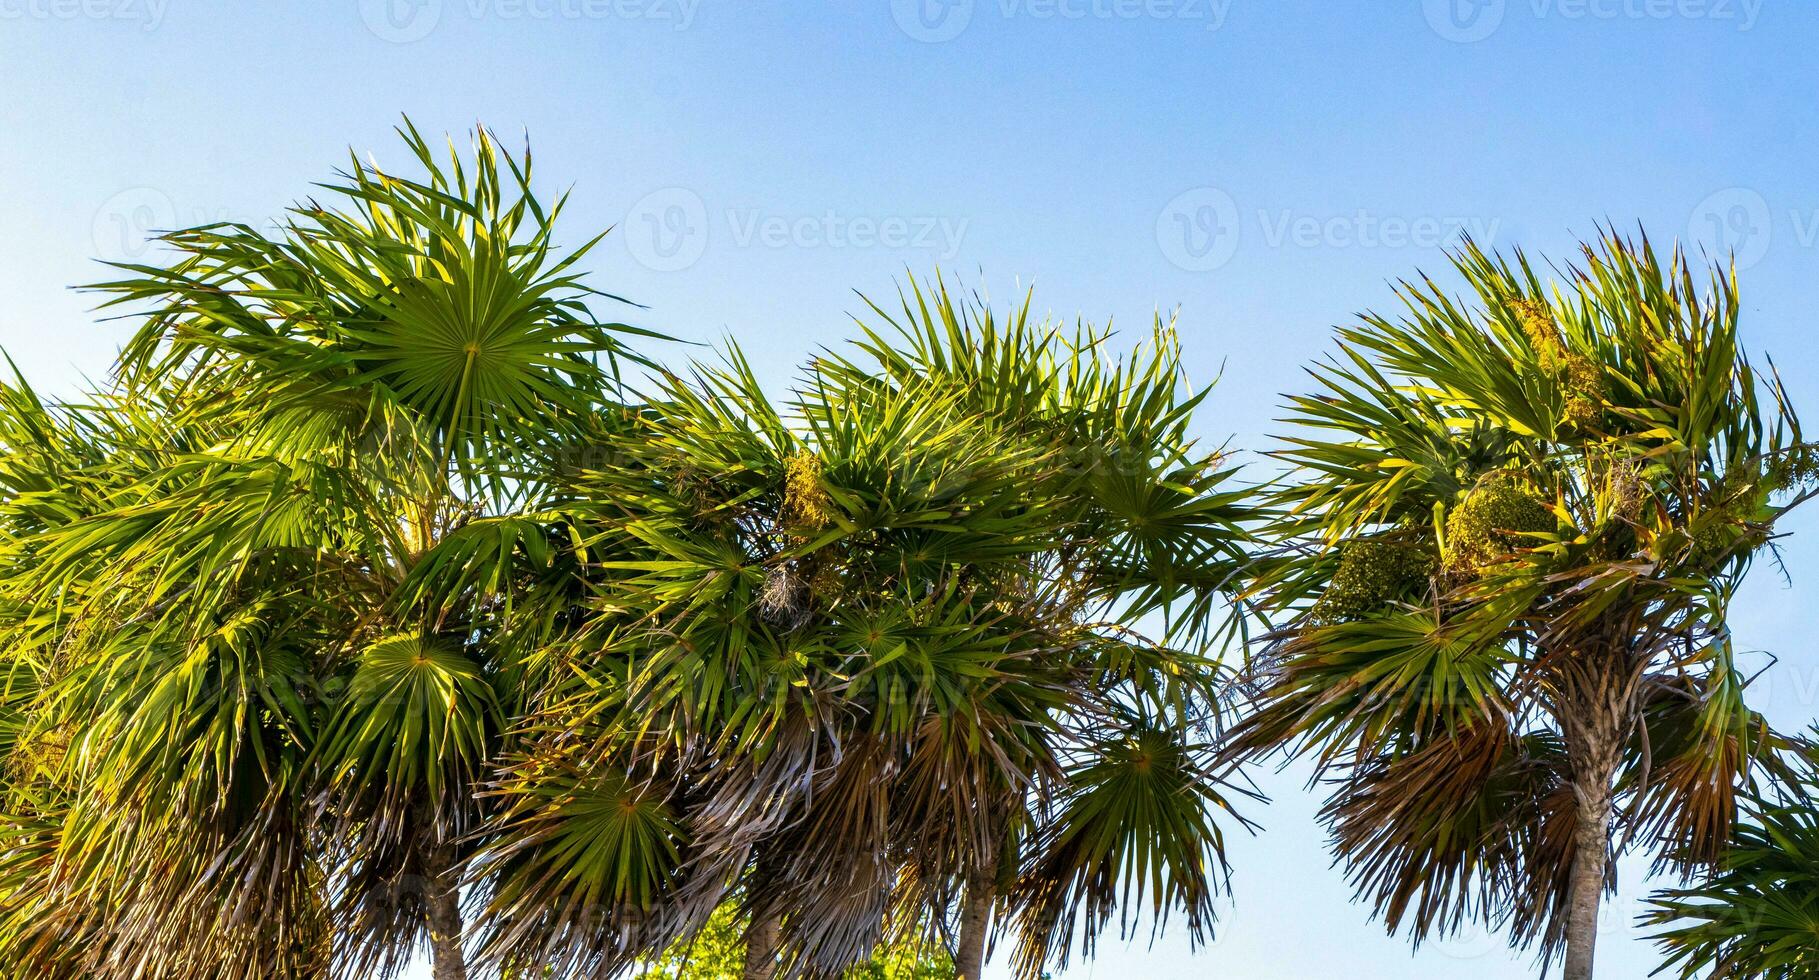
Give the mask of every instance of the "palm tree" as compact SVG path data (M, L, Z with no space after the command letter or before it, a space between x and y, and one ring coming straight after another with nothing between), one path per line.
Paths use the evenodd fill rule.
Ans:
M526 736L493 790L501 808L470 874L487 893L481 955L508 973L598 976L696 934L730 895L747 918L745 977L840 975L888 941L944 940L960 977L977 980L990 932L1015 924L1024 974L1065 953L1083 920L1083 946L1135 901L1183 909L1197 935L1219 885L1220 833L1207 811L1223 802L1206 747L1192 736L1214 688L1209 661L1171 641L1199 643L1222 608L1220 592L1242 558L1247 501L1216 453L1195 451L1187 426L1205 392L1184 392L1171 329L1124 362L1111 359L1103 331L1068 332L1030 318L1027 301L1002 320L986 305L913 285L900 314L845 355L818 358L784 406L772 402L735 349L723 364L660 377L643 410L610 420L568 455L577 465L546 510L560 520L580 596L549 590L547 612L521 614L546 626ZM1162 619L1156 638L1136 627Z
M1660 848L1667 865L1687 870L1718 859L1757 759L1777 741L1747 704L1725 617L1731 595L1814 469L1777 379L1751 365L1739 344L1736 282L1716 267L1700 282L1678 250L1671 256L1608 233L1550 290L1519 251L1511 261L1468 242L1451 259L1470 291L1456 298L1426 277L1400 284L1401 317L1371 315L1340 331L1340 355L1311 369L1318 391L1291 400L1297 431L1278 455L1295 468L1283 483L1277 547L1252 586L1255 603L1279 625L1255 667L1256 705L1229 743L1235 756L1278 751L1311 756L1335 790L1324 812L1352 882L1393 930L1407 926L1417 941L1473 920L1508 929L1516 946L1538 942L1544 962L1563 952L1567 980L1591 977L1597 913L1614 857L1631 847Z
M115 384L81 404L47 405L22 383L1 392L0 646L7 665L7 852L0 864L0 958L15 975L252 978L397 975L421 941L433 948L437 980L466 976L458 882L467 838L485 816L475 789L507 742L507 723L520 709L518 652L499 642L510 609L428 602L417 573L433 565L450 591L487 592L491 565L449 557L542 492L537 449L617 403L613 367L632 328L596 320L586 303L601 297L574 270L585 249L558 255L552 235L561 202L547 208L531 193L529 151L514 157L481 129L470 151L439 158L408 122L400 132L422 174L412 178L355 160L327 196L298 205L275 238L238 224L165 234L170 264L121 266L125 277L98 287L141 325L122 353Z
M1703 976L1726 979L1796 980L1819 972L1819 815L1812 802L1819 797L1819 753L1809 741L1793 757L1787 775L1745 800L1745 819L1711 874L1699 881L1659 893L1650 900L1655 907L1645 918L1651 924L1666 927L1655 937L1668 955L1666 968L1678 968L1681 978Z

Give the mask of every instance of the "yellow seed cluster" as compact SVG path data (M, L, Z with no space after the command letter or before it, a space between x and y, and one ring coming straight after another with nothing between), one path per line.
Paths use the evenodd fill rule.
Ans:
M1566 403L1565 418L1568 423L1577 428L1587 428L1598 421L1605 392L1603 372L1595 363L1581 355L1571 354L1567 359L1564 379L1568 393Z
M1382 610L1392 602L1416 599L1425 587L1437 564L1435 554L1423 543L1402 540L1360 539L1341 544L1339 566L1312 610L1312 617L1319 623L1335 623L1356 621Z
M1509 303L1531 345L1539 356L1543 367L1551 372L1566 352L1551 312L1543 302L1525 299L1515 299Z
M1533 541L1521 536L1523 532L1552 531L1556 525L1555 515L1541 496L1525 485L1516 474L1503 471L1489 475L1467 492L1446 518L1446 570L1457 573L1474 572Z
M1598 421L1606 391L1603 371L1593 360L1569 349L1562 337L1551 310L1544 302L1517 298L1510 303L1530 344L1536 352L1541 368L1558 379L1566 391L1565 421L1574 428L1589 427Z
M783 498L781 508L781 518L788 525L811 528L822 528L832 523L834 514L832 501L822 484L823 461L820 456L805 449L794 453L786 460Z

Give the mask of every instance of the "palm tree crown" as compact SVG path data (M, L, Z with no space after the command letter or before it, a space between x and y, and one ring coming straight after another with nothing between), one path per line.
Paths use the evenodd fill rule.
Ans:
M234 224L169 233L170 265L121 267L128 277L97 287L142 322L123 352L116 385L84 404L47 406L22 384L4 389L5 493L0 505L0 644L9 665L12 754L33 759L5 785L22 846L9 852L0 905L0 960L20 975L244 978L395 975L426 936L436 945L439 975L458 975L462 951L455 869L481 814L474 787L500 749L517 702L511 653L494 644L500 611L475 607L459 618L422 601L412 582L457 527L509 512L540 485L520 461L610 403L627 328L595 320L585 303L597 297L550 242L559 206L545 209L530 192L529 152L515 158L481 130L469 154L441 158L408 126L401 134L424 176L410 179L357 161L321 202L300 204L274 238Z
M1253 598L1282 625L1258 665L1260 698L1232 744L1235 752L1308 751L1337 788L1325 811L1353 882L1394 928L1408 926L1417 940L1471 919L1509 928L1513 942L1565 955L1568 978L1589 977L1597 902L1610 877L1609 855L1632 844L1660 849L1669 863L1687 869L1715 859L1732 826L1736 793L1773 737L1746 704L1725 613L1737 585L1813 472L1811 458L1776 379L1752 366L1739 347L1735 284L1719 270L1696 282L1688 262L1608 234L1550 291L1523 256L1501 259L1469 243L1453 258L1471 293L1455 299L1428 278L1400 284L1405 313L1342 329L1339 358L1312 369L1319 391L1291 401L1297 432L1279 455L1296 468L1283 484L1279 552L1261 564Z
M1248 510L1216 453L1195 451L1187 425L1204 392L1183 392L1171 330L1125 361L1109 357L1103 331L1066 332L1031 318L1026 302L1005 316L937 288L912 287L901 309L847 354L819 358L785 406L771 401L735 350L724 365L663 378L641 411L603 423L553 504L575 584L518 598L522 608L553 602L542 638L532 740L499 781L504 816L473 870L490 891L484 954L510 967L585 976L651 953L692 932L731 894L750 915L748 975L833 975L865 959L888 936L953 936L960 975L975 979L994 909L1020 933L1024 973L1063 955L1083 914L1088 944L1127 897L1185 909L1192 929L1204 928L1217 882L1219 788L1191 728L1210 704L1210 663L1171 639L1198 641L1215 623L1242 551ZM1157 639L1134 629L1150 616L1167 625Z

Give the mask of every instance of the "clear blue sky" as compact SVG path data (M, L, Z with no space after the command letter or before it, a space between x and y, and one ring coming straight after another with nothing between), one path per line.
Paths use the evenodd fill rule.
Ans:
M853 289L886 293L901 272L941 267L1004 298L1033 281L1043 308L1140 325L1156 308L1180 310L1188 361L1198 380L1224 375L1200 423L1206 438L1262 447L1280 393L1302 384L1296 367L1326 349L1331 325L1391 301L1387 280L1439 265L1438 247L1459 231L1556 255L1603 218L1740 254L1749 344L1773 352L1800 401L1819 418L1812 301L1819 262L1819 188L1814 177L1819 4L1782 0L783 0L318 0L291 4L148 0L0 0L1 344L42 387L64 392L105 371L124 328L94 323L87 299L65 288L102 274L93 257L142 258L145 229L223 219L265 220L341 163L349 146L399 160L389 128L406 111L425 129L530 132L545 186L574 186L569 239L621 225L592 261L601 285L649 305L637 321L691 339L739 336L769 381L781 386L813 348L848 337ZM1533 962L1486 935L1411 950L1368 920L1328 861L1301 774L1264 775L1275 803L1251 808L1266 832L1232 841L1237 903L1213 947L1191 956L1182 937L1106 950L1072 978L1532 978ZM1740 644L1780 656L1756 693L1778 725L1805 725L1819 697L1818 615L1764 565L1737 613ZM1655 960L1629 923L1646 887L1629 867L1600 948L1605 977L1643 977ZM1819 586L1819 522L1806 515L1787 567L1806 595Z

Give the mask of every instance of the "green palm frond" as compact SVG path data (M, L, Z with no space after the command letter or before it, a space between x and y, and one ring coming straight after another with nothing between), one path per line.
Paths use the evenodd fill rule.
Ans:
M1261 698L1232 748L1239 753L1292 742L1316 751L1330 762L1349 754L1394 756L1417 750L1438 734L1498 722L1512 711L1506 689L1515 660L1495 635L1487 636L1472 623L1447 623L1425 609L1390 610L1360 621L1318 625L1282 638L1269 655L1281 666L1265 679Z
M442 807L450 794L465 794L469 783L478 776L489 752L488 745L501 726L495 692L479 666L453 646L421 635L409 634L380 638L358 656L351 682L322 740L322 763L332 780L346 783L349 795L358 796L377 789L384 798L380 808L402 808L412 801Z
M122 374L134 386L179 384L205 398L229 398L244 406L254 440L321 423L360 433L375 424L380 406L394 406L427 435L434 453L470 475L514 456L514 445L547 439L550 429L597 404L620 360L635 359L624 338L650 334L620 323L600 322L587 310L588 299L618 300L587 285L578 265L594 242L559 255L553 236L564 198L546 209L531 191L530 153L513 156L485 129L476 130L469 159L451 143L443 160L408 122L398 131L423 176L411 177L354 159L340 182L323 186L339 207L311 201L296 206L275 239L245 225L215 225L175 232L162 239L180 258L168 267L122 265L133 276L94 287L116 295L106 304L144 315L144 323L122 354Z
M684 871L686 837L671 791L661 782L559 753L522 759L496 790L501 806L493 843L474 858L473 875L487 883L488 904L479 924L483 958L507 970L550 969L557 975L598 975L620 968L652 948L660 950L676 939L680 923L665 923L655 914L676 890ZM628 933L641 941L627 943Z
M1045 815L1031 845L1034 852L1018 886L1017 967L1023 975L1038 975L1049 962L1065 969L1078 930L1080 955L1091 958L1099 934L1117 917L1120 937L1128 938L1143 916L1150 917L1154 931L1164 927L1172 908L1184 912L1190 934L1199 939L1211 929L1214 899L1223 882L1224 836L1213 815L1232 809L1206 746L1186 742L1179 730L1133 718L1124 731L1084 748L1078 763L1070 767L1053 812Z
M1786 780L1753 794L1745 804L1744 817L1710 876L1654 895L1644 923L1663 928L1654 936L1667 957L1662 970L1676 972L1680 977L1757 978L1788 980L1811 975L1819 961L1819 818L1812 806L1813 793L1819 792L1819 770L1809 744L1801 749Z

